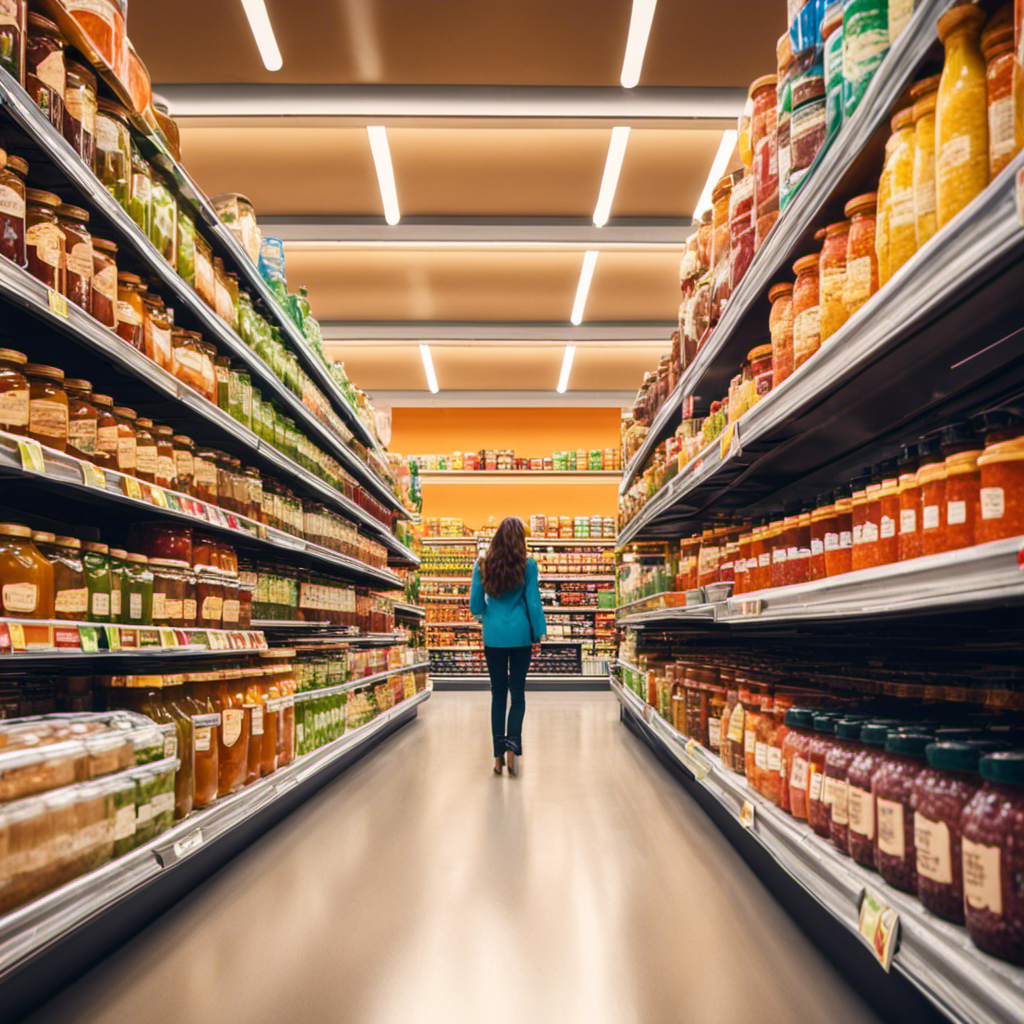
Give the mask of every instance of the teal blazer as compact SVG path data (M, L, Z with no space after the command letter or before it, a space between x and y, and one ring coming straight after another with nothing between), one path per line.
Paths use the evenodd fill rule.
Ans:
M485 593L480 573L479 563L474 564L470 602L471 614L483 623L483 641L485 646L505 648L528 646L532 643L531 633L539 639L546 633L546 624L539 590L537 562L529 556L526 563L524 584L495 598Z

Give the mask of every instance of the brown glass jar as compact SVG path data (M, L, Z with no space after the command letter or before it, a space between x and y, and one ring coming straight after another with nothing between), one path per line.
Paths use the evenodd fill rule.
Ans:
M217 453L211 449L205 448L197 448L194 454L194 472L193 481L195 497L212 504L218 504L218 476Z
M8 433L23 436L27 434L29 419L30 397L30 386L24 371L27 361L26 355L16 350L0 347L0 429Z
M258 522L262 522L262 505L263 483L259 470L254 467L246 467L243 473L247 487L246 515Z
M53 568L54 580L54 618L69 621L86 621L88 608L88 595L84 567L81 556L82 542L77 538L56 535L48 532L34 532L31 537L34 543Z
M96 76L83 65L69 60L66 64L66 85L64 99L65 108L63 122L63 134L68 142L91 168L93 164L96 114L98 109Z
M202 569L197 572L197 625L201 628L221 628L223 619L224 590L222 573L215 569Z
M172 439L174 451L175 471L178 492L195 497L194 474L194 467L195 445L191 438L184 435L173 435Z
M30 391L28 435L43 444L62 452L66 450L68 441L68 397L63 385L65 373L59 368L37 364L26 363L25 374L29 381Z
M144 341L143 350L147 356L168 372L172 372L172 338L171 334L172 320L169 312L165 309L163 301L159 296L148 292L142 292L141 297L144 309Z
M157 447L156 438L152 433L153 423L149 418L137 417L135 421L136 451L136 469L135 476L151 484L156 482L157 458Z
M117 333L125 340L140 350L144 350L144 308L141 295L144 288L142 281L137 275L122 271L117 273Z
M92 313L93 248L91 236L88 229L89 212L76 206L61 204L57 209L58 224L65 236L65 281L63 291L68 299L87 312Z
M53 568L32 542L30 528L19 523L0 523L0 615L17 618L49 619L53 617Z
M96 464L117 470L118 457L118 427L116 418L113 412L113 401L111 397L93 392L91 399L92 403L97 409L97 439Z
M113 330L117 330L117 270L116 263L117 245L110 241L93 237L92 241L93 263L91 311L94 318Z
M195 332L188 331L179 327L173 327L172 332L173 355L171 372L180 380L200 393L205 393L204 362L204 355L198 343L200 336Z
M58 291L63 290L63 270L65 263L65 235L58 222L57 209L62 203L56 194L29 188L26 191L26 230L25 234L28 271L48 287Z
M117 471L134 476L137 471L137 449L136 430L135 426L137 415L134 410L124 407L114 407L113 412L117 428Z
M149 565L154 577L153 602L153 625L176 627L185 627L185 604L187 584L191 573L191 568L187 562L178 560L150 558Z
M25 86L28 93L58 131L62 130L64 111L64 98L66 86L66 73L64 53L66 42L56 23L31 10L27 18L28 28L26 42L26 73Z
M175 451L173 441L173 431L171 427L163 425L155 426L152 431L156 441L157 451L157 464L155 476L155 482L158 486L177 491L177 478L175 462Z
M186 629L196 627L198 614L197 587L197 576L195 568L190 568L187 572L184 591L183 624Z
M21 87L25 88L25 53L27 30L27 0L8 0L2 6L3 14L0 18L0 67L7 71Z
M0 254L23 268L26 264L25 234L26 230L26 186L25 181L28 171L28 164L24 159L8 154L6 166L0 169Z
M92 402L92 385L89 381L77 379L66 379L64 384L69 404L69 421L68 434L69 450L91 462L96 454L98 443L98 409Z
M222 508L228 511L237 512L235 497L235 490L231 475L231 457L222 452L215 452L215 460L217 475L217 504Z

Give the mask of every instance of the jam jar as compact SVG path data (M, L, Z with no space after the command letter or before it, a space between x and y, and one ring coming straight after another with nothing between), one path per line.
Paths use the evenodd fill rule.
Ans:
M145 555L135 552L127 552L126 569L122 582L122 619L126 624L140 626L153 624L153 610L154 576L149 567L149 559Z
M137 417L135 411L126 407L113 407L113 413L117 429L116 469L122 473L134 476L137 470L137 444L135 424Z
M134 525L131 535L134 545L142 552L151 558L166 560L181 561L191 566L195 549L192 528L186 524L165 522L150 522Z
M116 263L117 247L115 243L93 236L92 241L93 265L91 303L90 310L96 320L113 330L117 330L117 270Z
M5 167L0 168L0 254L23 268L26 264L25 236L26 232L26 188L25 181L28 171L28 163L23 159L13 155L8 155Z
M847 319L863 306L879 287L877 259L875 247L877 193L868 193L850 200L845 204L844 212L850 223L848 235L843 300Z
M980 475L979 516L977 527L977 541L983 543L1024 534L1024 436L988 443L978 461Z
M98 411L92 400L92 384L88 381L77 379L65 379L64 384L68 399L69 424L68 431L69 449L73 449L73 454L80 455L90 461L94 460L98 446Z
M860 732L861 749L850 764L848 771L849 824L848 830L849 853L853 860L865 867L875 868L876 815L875 800L871 786L872 777L885 756L884 748L888 734L899 723L881 720L876 720L864 724Z
M790 813L797 818L806 820L808 816L808 790L810 778L809 752L814 735L815 710L809 708L793 707L786 712L785 723L788 731L782 745L783 765L783 783L788 785Z
M977 522L980 517L980 471L978 462L983 450L977 449L949 454L945 460L945 521L946 525L945 550L954 550L972 545L976 542Z
M144 350L144 319L145 313L142 297L144 286L138 275L120 270L117 274L117 334L137 349Z
M96 464L110 469L117 469L118 453L118 423L113 411L113 399L109 396L98 394L93 392L91 400L97 409L97 448L95 460Z
M174 449L175 471L178 492L188 495L195 496L194 481L194 461L195 445L193 440L185 435L174 434L172 440Z
M54 610L54 578L53 567L31 540L32 531L25 525L14 523L0 523L0 613L7 617L20 618L52 619Z
M153 576L153 624L180 628L185 626L185 607L186 589L191 570L187 561L171 559L150 558L149 563Z
M920 553L920 492L917 480L918 461L918 448L916 444L903 445L897 461L898 476L897 493L899 514L898 557L900 561L918 557Z
M853 538L852 509L853 505L852 492L848 486L837 489L834 493L834 518L828 526L825 537L825 560L827 577L833 577L852 571L852 546Z
M797 276L793 291L793 370L797 369L813 355L820 346L820 309L819 254L802 257L793 266L793 271Z
M25 62L26 71L25 82L26 90L59 133L62 129L64 112L64 98L66 86L66 73L64 52L66 41L55 22L31 10L28 15Z
M864 720L856 717L838 718L835 723L835 741L826 753L824 775L825 800L829 807L829 837L838 850L844 853L849 853L849 769L855 758L861 752L860 735Z
M223 574L215 568L200 569L197 573L197 600L198 604L197 625L201 628L222 628L224 595Z
M926 766L925 749L935 738L930 732L892 731L886 738L885 751L872 777L872 790L877 818L875 845L876 868L884 879L895 887L911 894L917 894L917 857L914 842L914 824L911 802L914 780Z
M78 538L58 536L48 532L35 532L32 537L34 543L53 568L54 618L62 620L85 621L88 608L88 593L86 585L84 567L81 555L82 543Z
M1018 881L1024 874L1024 750L991 753L981 758L979 768L984 784L965 807L961 819L964 907L967 930L977 947L996 956L1024 966L1024 898Z
M834 795L834 787L829 787L826 794L825 777L825 765L828 753L835 744L835 732L837 716L829 712L814 714L812 727L813 731L808 750L808 785L807 820L813 831L824 838L829 838L831 825L831 809L828 797Z
M24 88L25 84L25 67L27 27L27 0L9 0L0 10L0 66L6 71Z
M26 227L25 236L28 271L45 285L55 291L62 292L64 283L65 249L65 235L58 222L57 208L62 204L60 198L55 194L28 187L26 191Z
M818 496L810 518L810 550L809 579L813 580L825 578L827 574L825 551L825 544L830 532L834 534L835 514L834 498L832 491Z
M76 206L62 204L57 207L58 224L65 236L65 266L64 293L68 299L87 312L91 313L93 265L93 252L92 239L88 229L89 212Z
M195 452L193 462L194 470L193 479L195 496L201 500L214 504L218 504L218 489L217 452L211 449L197 448Z
M177 480L175 462L175 450L173 442L173 431L171 427L164 425L159 425L154 427L152 432L156 440L157 450L157 465L155 477L155 483L159 486L171 490L177 490Z
M944 461L939 461L920 466L917 475L917 479L921 497L922 522L921 537L921 553L926 556L946 550L945 511L945 495L946 467Z
M29 422L30 398L30 387L29 382L23 371L27 363L26 356L19 351L0 347L0 429L8 433L23 436L27 433Z
M91 168L94 160L94 143L97 106L97 80L95 75L80 63L68 59L66 67L65 111L63 121L63 133L68 142Z
M143 350L150 359L169 372L173 370L172 341L172 318L170 313L164 306L163 300L159 296L144 291L141 295L144 313L143 334Z
M157 446L155 437L151 432L153 424L149 418L137 417L135 421L136 469L135 475L140 479L150 483L155 483L157 464Z
M911 804L914 811L914 829L918 883L917 894L924 906L941 917L960 924L964 923L964 901L961 844L961 817L964 809L981 787L982 781L978 773L979 758L985 751L985 744L973 744L969 742L945 741L930 744L926 749L927 767L918 774L912 789Z
M27 363L24 369L30 386L29 419L27 434L41 444L62 452L66 450L68 441L69 415L68 397L63 385L65 372L56 367Z

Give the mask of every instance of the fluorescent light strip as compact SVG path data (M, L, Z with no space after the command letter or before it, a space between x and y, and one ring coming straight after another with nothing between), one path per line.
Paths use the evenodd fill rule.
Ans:
M393 169L385 126L368 126L367 131L387 223L392 226L399 222L400 215Z
M657 0L633 0L630 23L621 77L621 85L627 89L635 87L639 81Z
M572 344L566 346L559 380L556 391L560 394L565 393L573 362L576 346Z
M270 71L279 71L283 65L283 61L270 21L264 0L242 0L242 4L266 69Z
M629 126L618 126L613 128L605 165L604 173L593 218L594 226L603 227L608 220L620 173L630 132Z
M589 290L598 255L598 250L586 250L571 318L572 324L577 326L581 324Z
M714 188L717 182L723 175L737 142L737 130L726 130L723 134L718 151L714 160L705 185L693 214L693 219L696 223L705 211L711 207L711 199Z
M439 389L429 345L420 343L419 348L424 368L429 389L434 394L438 393Z

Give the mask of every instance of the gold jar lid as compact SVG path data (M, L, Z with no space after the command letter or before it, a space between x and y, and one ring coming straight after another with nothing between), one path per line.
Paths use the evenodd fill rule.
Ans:
M32 363L26 363L24 367L25 373L31 376L39 377L55 381L61 384L64 380L64 371L56 367Z
M0 535L19 537L30 539L32 533L31 529L23 524L15 523L0 523Z
M17 365L23 367L27 364L27 358L25 354L16 350L5 348L0 348L0 362L12 363Z
M56 536L54 533L45 531L35 531L31 533L31 538L34 543L54 544L56 541Z
M93 387L92 383L86 380L78 379L65 378L64 383L66 389L91 394Z

